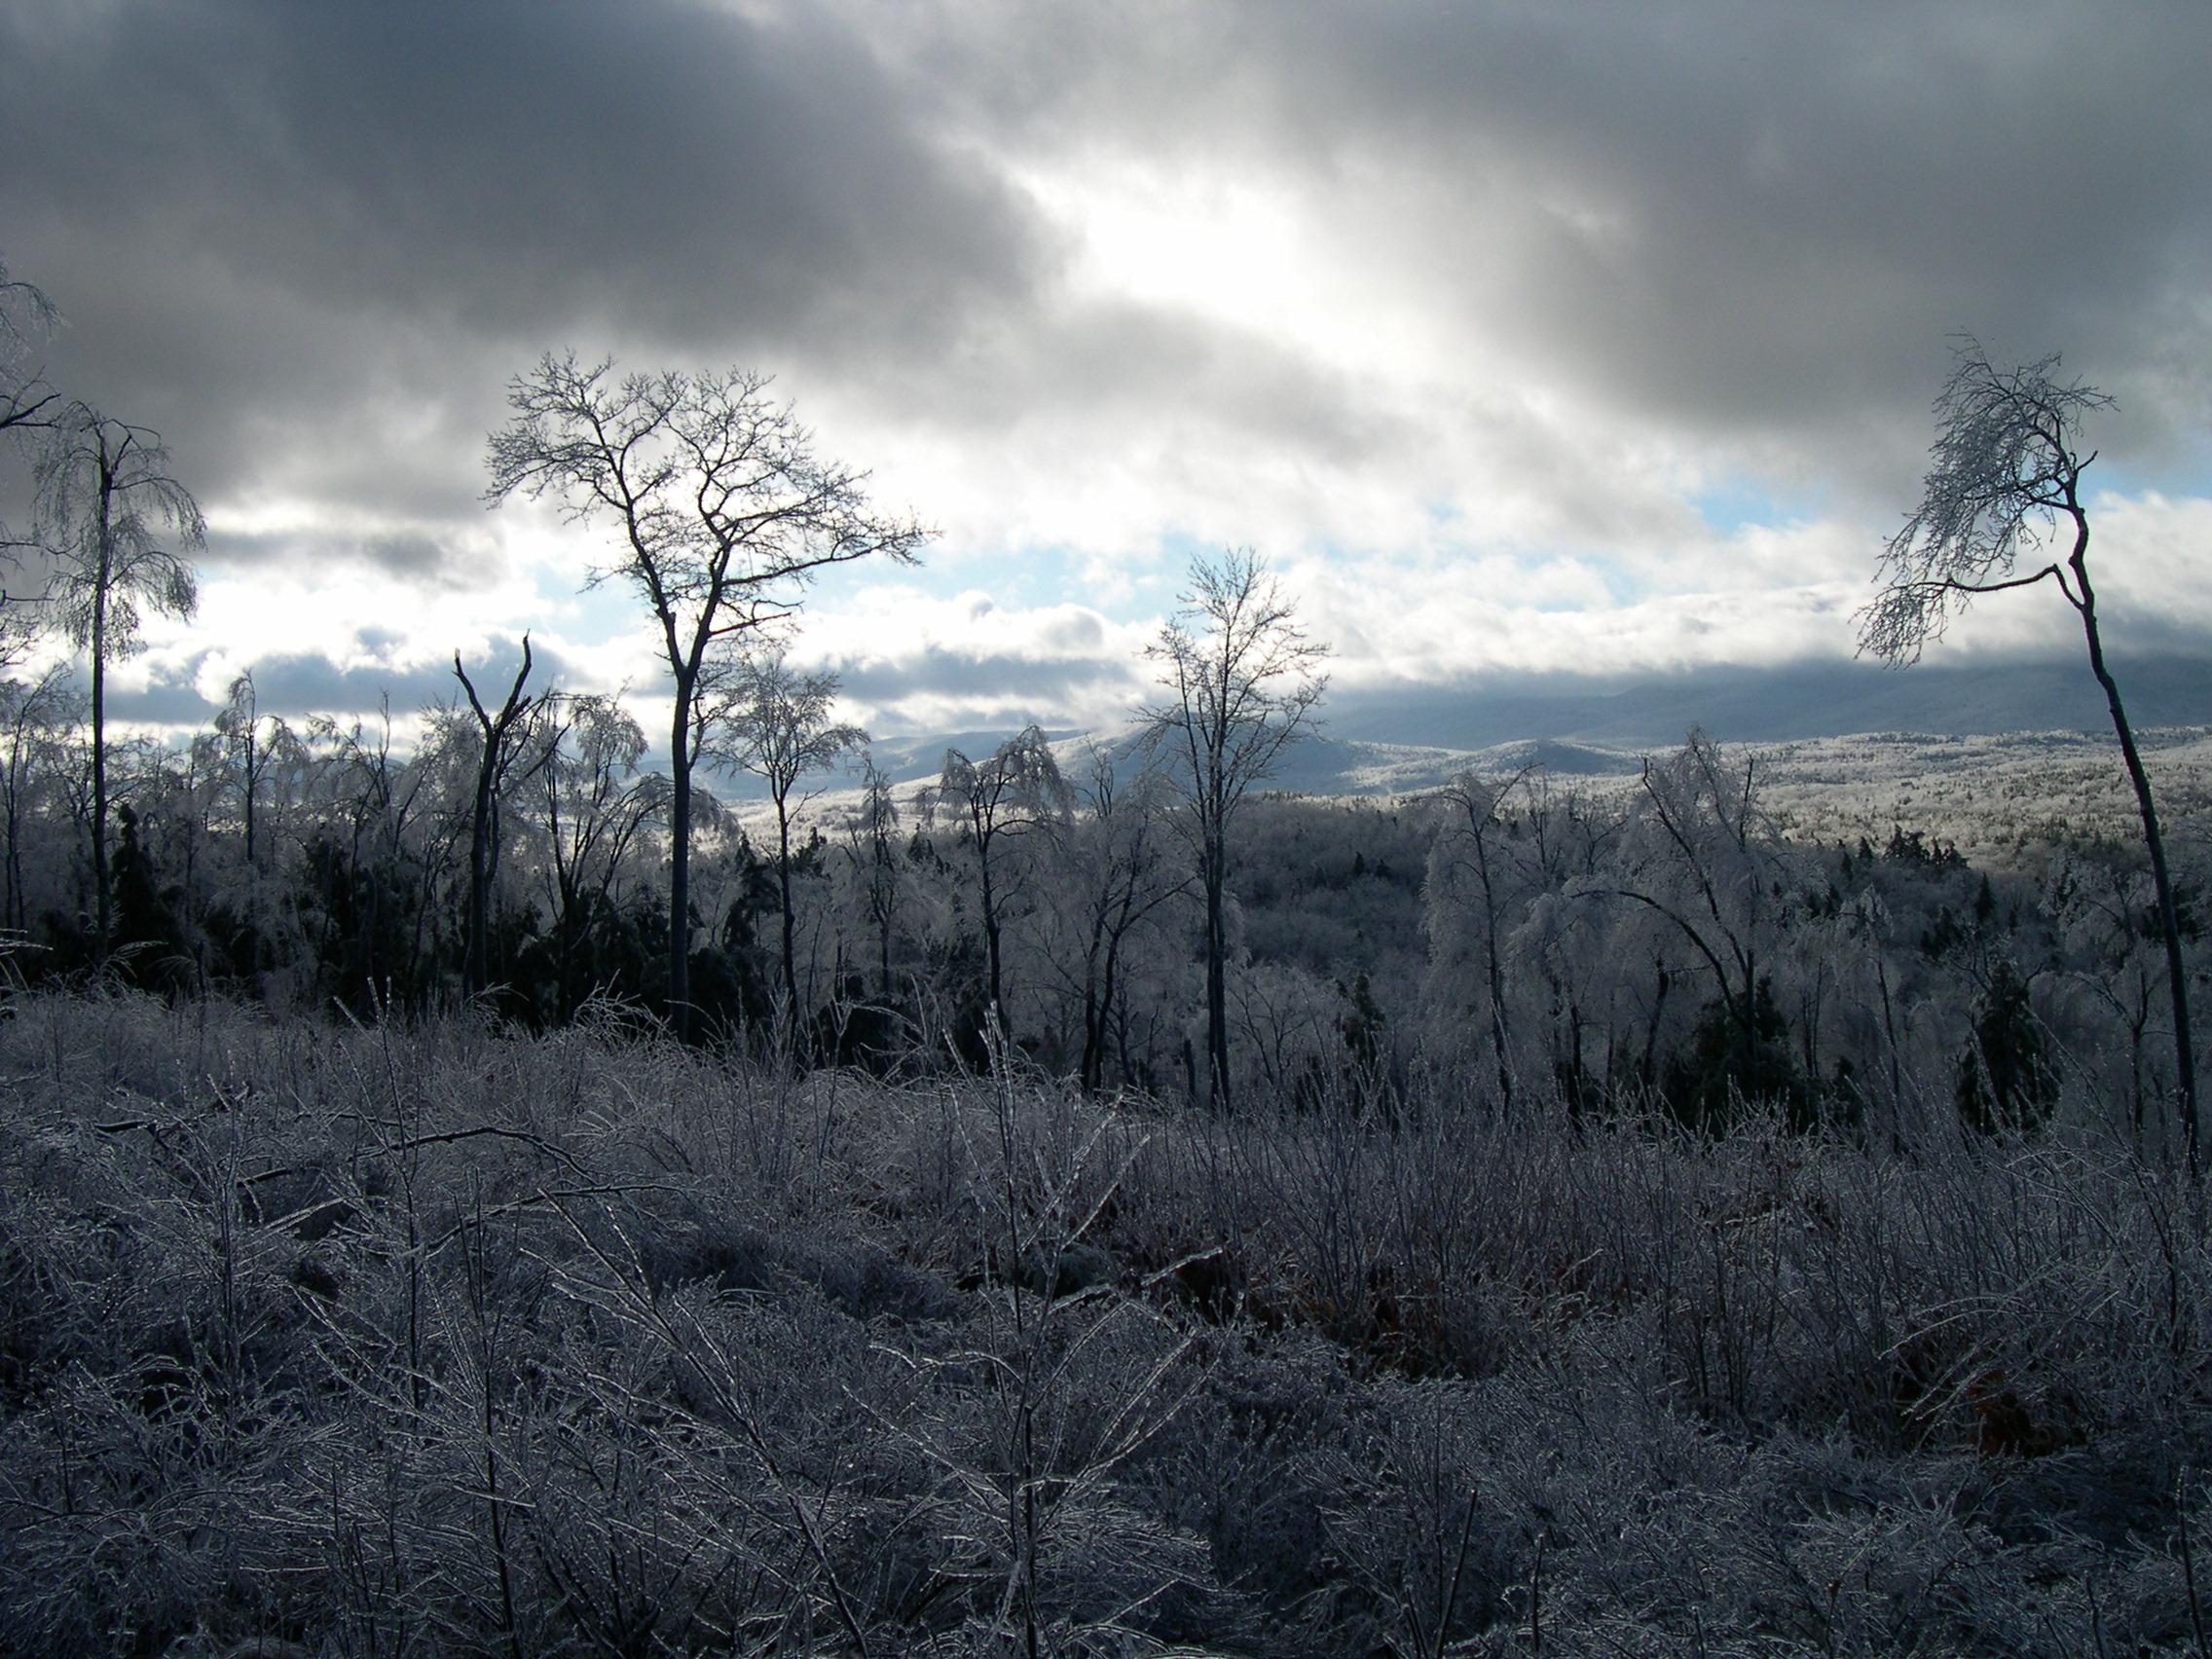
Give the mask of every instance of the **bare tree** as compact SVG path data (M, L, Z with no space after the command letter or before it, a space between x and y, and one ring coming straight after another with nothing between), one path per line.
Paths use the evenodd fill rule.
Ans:
M496 880L500 848L499 804L522 749L518 742L522 723L541 697L523 694L534 662L527 632L517 674L497 715L487 712L456 650L453 669L466 695L478 728L479 749L472 798L468 892L463 975L463 995L473 998L486 987L490 894Z
M1159 662L1167 698L1144 713L1148 742L1165 756L1166 771L1188 808L1186 823L1205 898L1209 1088L1215 1105L1229 1105L1225 903L1229 823L1251 787L1272 775L1282 751L1310 725L1327 680L1319 670L1328 648L1309 638L1265 562L1247 547L1194 562L1182 610L1167 622L1147 653Z
M70 665L56 662L34 683L12 680L0 683L0 830L6 836L5 856L0 858L0 926L18 934L28 925L23 847L34 797L40 791L42 777L51 776L57 753L64 748L64 734L83 715Z
M887 1004L891 997L892 934L900 903L900 857L897 837L900 816L892 780L868 755L864 761L862 796L847 825L851 855L856 865L865 868L865 899L867 915L877 935L878 997Z
M932 534L913 519L879 516L866 502L866 474L816 456L813 437L788 406L770 400L767 378L754 372L633 374L615 380L610 361L588 365L551 353L509 386L513 421L489 438L489 500L551 495L574 523L613 523L622 537L615 559L592 572L593 585L618 576L636 588L651 611L672 680L669 1007L677 1031L687 1028L692 778L702 732L696 710L719 646L796 608L798 592L821 569L875 556L912 563Z
M188 558L204 544L204 522L195 499L170 470L170 459L157 432L121 423L78 402L61 412L47 434L34 471L36 540L52 564L49 593L54 619L75 645L88 651L91 683L92 851L95 906L95 951L104 958L111 928L107 832L105 685L107 664L135 649L142 606L170 616L189 617L197 604L196 576Z
M798 787L806 775L831 767L841 756L866 743L866 733L858 726L831 719L839 682L834 673L802 674L792 668L781 646L740 655L719 688L715 744L734 765L762 779L768 788L776 816L778 879L781 909L781 962L787 1033L795 1031L800 1006L796 979L791 837L793 815L809 798Z
M1440 902L1449 890L1471 878L1478 893L1490 1036L1500 1103L1509 1109L1513 1103L1513 1070L1510 1054L1507 1004L1500 935L1503 927L1504 847L1510 833L1505 813L1506 801L1530 775L1527 768L1504 778L1486 777L1471 770L1459 773L1445 788L1441 799L1448 812L1436 839L1431 868L1432 903Z
M259 715L257 685L249 669L233 680L225 706L214 718L213 728L224 749L226 761L237 779L242 813L243 854L249 876L257 871L262 861L260 829L265 787L273 770L297 769L305 758L304 746L280 717Z
M1781 835L1759 802L1755 757L1731 760L1694 726L1680 752L1661 762L1643 760L1641 796L1627 814L1622 856L1626 868L1597 876L1583 890L1591 897L1629 903L1656 929L1656 938L1621 937L1615 947L1625 960L1648 943L1656 980L1641 1071L1649 1080L1671 977L1662 940L1680 940L1712 979L1714 999L1726 1029L1726 1067L1706 1101L1691 1110L1694 1115L1714 1107L1704 1120L1718 1127L1728 1102L1724 1088L1787 1093L1799 1108L1808 1104L1782 1070L1769 1026L1774 960L1785 955L1779 929L1793 877Z
M1087 1093L1102 1088L1108 1045L1122 1012L1124 951L1136 928L1190 891L1189 871L1161 857L1158 842L1164 830L1168 793L1156 764L1148 764L1124 783L1118 774L1115 754L1102 748L1091 751L1076 793L1082 812L1066 839L1062 898L1081 942L1079 996L1084 1037L1078 1076Z
M989 1004L1001 1033L1008 1031L1003 1000L1004 868L994 858L1001 841L1059 821L1068 813L1069 794L1044 732L1031 724L978 763L957 749L947 749L939 784L927 794L927 809L933 819L940 815L953 818L977 857L977 902L986 951Z
M546 840L558 967L558 1013L564 1021L573 1015L588 989L581 975L593 925L614 902L615 885L635 846L668 808L668 785L658 774L639 772L647 746L643 730L611 696L573 695L541 699L534 743L542 748L543 759L533 788Z
M1909 665L1976 596L2052 583L2081 620L2091 671L2104 693L2143 825L2164 941L2186 1157L2192 1172L2197 1169L2200 1129L2182 935L2154 794L2118 685L2106 660L2088 563L2090 524L2080 482L2097 452L2082 453L2081 430L2084 418L2113 407L2111 396L2079 381L2060 379L2057 353L2007 371L1996 369L1971 336L1960 343L1953 369L1934 405L1937 429L1921 503L1888 543L1877 573L1883 589L1860 614L1860 648L1893 665ZM2043 558L2052 534L2070 535L2070 548L2022 572L2022 558Z

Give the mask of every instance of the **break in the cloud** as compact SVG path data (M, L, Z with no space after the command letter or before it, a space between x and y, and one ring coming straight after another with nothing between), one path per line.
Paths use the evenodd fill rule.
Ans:
M1913 498L1950 332L1972 327L2003 357L2052 350L2122 400L2104 427L2099 539L2117 627L2168 649L2212 646L2212 609L2184 565L2212 526L2212 113L2196 83L2212 52L2212 12L2004 3L1840 8L1493 4L1036 7L1006 0L644 0L619 8L525 4L298 6L279 0L0 0L1 254L67 310L49 366L69 388L165 431L210 515L205 610L190 631L151 630L144 683L207 692L237 667L276 662L301 704L434 682L452 656L505 649L526 627L577 682L651 686L651 645L618 587L577 595L593 544L542 510L482 507L482 449L510 376L555 346L649 364L769 367L833 453L874 468L877 495L944 530L924 572L857 572L818 594L803 654L842 665L857 714L890 728L1106 718L1143 692L1142 647L1193 548L1253 542L1281 564L1350 686L1567 669L1601 674L1846 655L1876 547ZM1960 653L2042 651L2064 643L2063 607L1985 605L1956 634Z
M886 735L1002 728L1029 723L1107 725L1122 718L1144 693L1146 629L1113 621L1091 607L1066 603L1009 609L978 589L940 600L903 581L870 585L807 631L797 650L801 660L836 667L847 698L869 713L875 729Z

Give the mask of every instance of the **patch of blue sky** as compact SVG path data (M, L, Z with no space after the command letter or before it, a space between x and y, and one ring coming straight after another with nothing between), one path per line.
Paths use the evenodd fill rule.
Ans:
M535 572L534 585L549 619L557 618L560 631L580 644L598 645L646 627L649 616L632 584L617 576L592 587L581 587L579 575L571 570L541 568Z
M1193 564L1198 560L1217 557L1230 549L1216 540L1199 537L1173 526L1161 528L1156 537L1155 545L1146 555L1158 575L1170 586L1179 586ZM1263 557L1279 556L1280 550L1258 547L1256 551Z
M1532 608L1540 613L1581 613L1597 608L1619 608L1635 605L1652 596L1656 590L1653 584L1614 559L1599 554L1585 554L1577 559L1578 567L1598 579L1604 588L1604 604L1601 607L1580 596L1564 593L1540 598Z
M895 583L933 599L949 600L967 593L981 592L1002 609L1020 610L1073 604L1088 607L1113 621L1142 620L1171 605L1188 558L1171 550L1101 555L1047 542L1009 550L979 550L941 545L926 551L919 565L902 568L871 560L824 571L809 595L809 604L833 608L866 588Z
M2163 457L2159 464L2151 464L2102 452L2083 476L2084 487L2092 494L2102 491L2132 498L2155 493L2170 498L2184 497L2212 498L2212 433L2193 434Z
M1600 552L1560 550L1522 554L1516 559L1529 572L1514 603L1517 608L1534 614L1573 615L1626 608L1653 595L1656 586L1617 558Z
M1435 557L1448 571L1452 564L1500 556L1535 573L1538 580L1523 585L1519 608L1538 614L1573 614L1633 604L1650 595L1654 587L1621 561L1602 550L1573 547L1486 547L1471 535L1472 522L1456 505L1436 502L1426 510L1439 546L1452 550ZM1603 599L1587 590L1586 581L1544 579L1567 573L1561 568L1569 566L1573 576L1593 578L1604 588ZM1324 548L1327 557L1339 557L1338 548Z
M1703 488L1689 493L1686 499L1710 528L1727 536L1749 528L1777 528L1817 518L1817 504L1807 497L1778 491L1761 480L1747 475L1731 474L1719 477Z

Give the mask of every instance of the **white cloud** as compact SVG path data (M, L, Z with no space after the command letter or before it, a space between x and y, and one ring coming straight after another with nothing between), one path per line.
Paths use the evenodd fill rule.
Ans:
M649 3L622 18L490 4L419 36L417 18L231 0L75 29L0 0L0 92L18 112L18 163L0 175L1 252L72 313L55 372L167 434L216 528L203 612L189 630L150 627L145 677L191 675L203 694L263 654L313 653L339 671L417 674L533 633L578 684L653 696L661 666L630 594L574 590L607 539L525 503L482 509L482 434L504 419L503 381L547 348L616 352L629 367L761 364L837 457L872 469L875 498L942 528L929 570L824 585L799 648L844 665L878 722L1090 721L1143 692L1142 650L1192 549L1253 544L1283 568L1346 685L1519 670L1663 668L1847 655L1878 547L1913 496L1949 330L1975 327L1999 353L2058 346L2123 403L2101 441L2144 469L2099 504L2097 557L2117 639L2212 640L2212 599L2193 569L2212 525L2201 456L2181 439L2212 405L2205 216L2212 122L2190 78L2212 24L2174 12L2117 30L2065 7L1952 7L1885 46L1843 13L1766 18L1642 8L1034 7L994 0ZM2062 645L2071 616L2026 594L1975 608L1944 650L1972 654Z

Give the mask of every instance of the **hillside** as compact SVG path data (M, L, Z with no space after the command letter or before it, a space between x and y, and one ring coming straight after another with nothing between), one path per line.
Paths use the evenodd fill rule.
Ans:
M1763 670L1734 669L1622 682L1596 676L1525 677L1457 686L1339 690L1324 702L1318 729L1285 756L1272 784L1288 793L1318 795L1413 793L1439 787L1461 770L1511 771L1537 764L1556 774L1596 778L1635 772L1639 756L1675 748L1693 725L1719 742L1771 749L1776 765L1840 779L1843 759L1865 762L1880 779L1895 771L1955 772L1996 753L1986 746L1948 750L1914 739L1991 739L2009 752L2002 766L2017 780L2027 751L2045 743L2056 750L2109 742L2111 727L2101 695L2079 662L2066 660L1893 671L1859 662L1800 664ZM2134 722L2141 727L2194 728L2212 719L2212 660L2168 654L2116 662ZM1014 734L1010 728L881 736L870 747L879 766L905 786L934 781L948 746L978 756ZM1046 732L1066 764L1096 745L1126 758L1130 746L1126 730L1054 727ZM722 774L717 792L739 803L763 798L757 779ZM1866 740L1838 751L1824 767L1817 746L1854 737Z
M0 1029L0 1641L13 1652L1009 1652L1125 1654L1752 1653L2049 1655L2190 1652L2211 1420L2204 1386L2212 1298L2201 1192L2097 1142L1986 1149L1938 1133L1911 1153L1762 1126L1717 1142L1424 1089L1389 1110L1344 1089L1235 1121L1094 1098L1028 1074L889 1084L678 1048L612 1021L533 1040L463 1018L364 1030L110 997L16 1000Z

